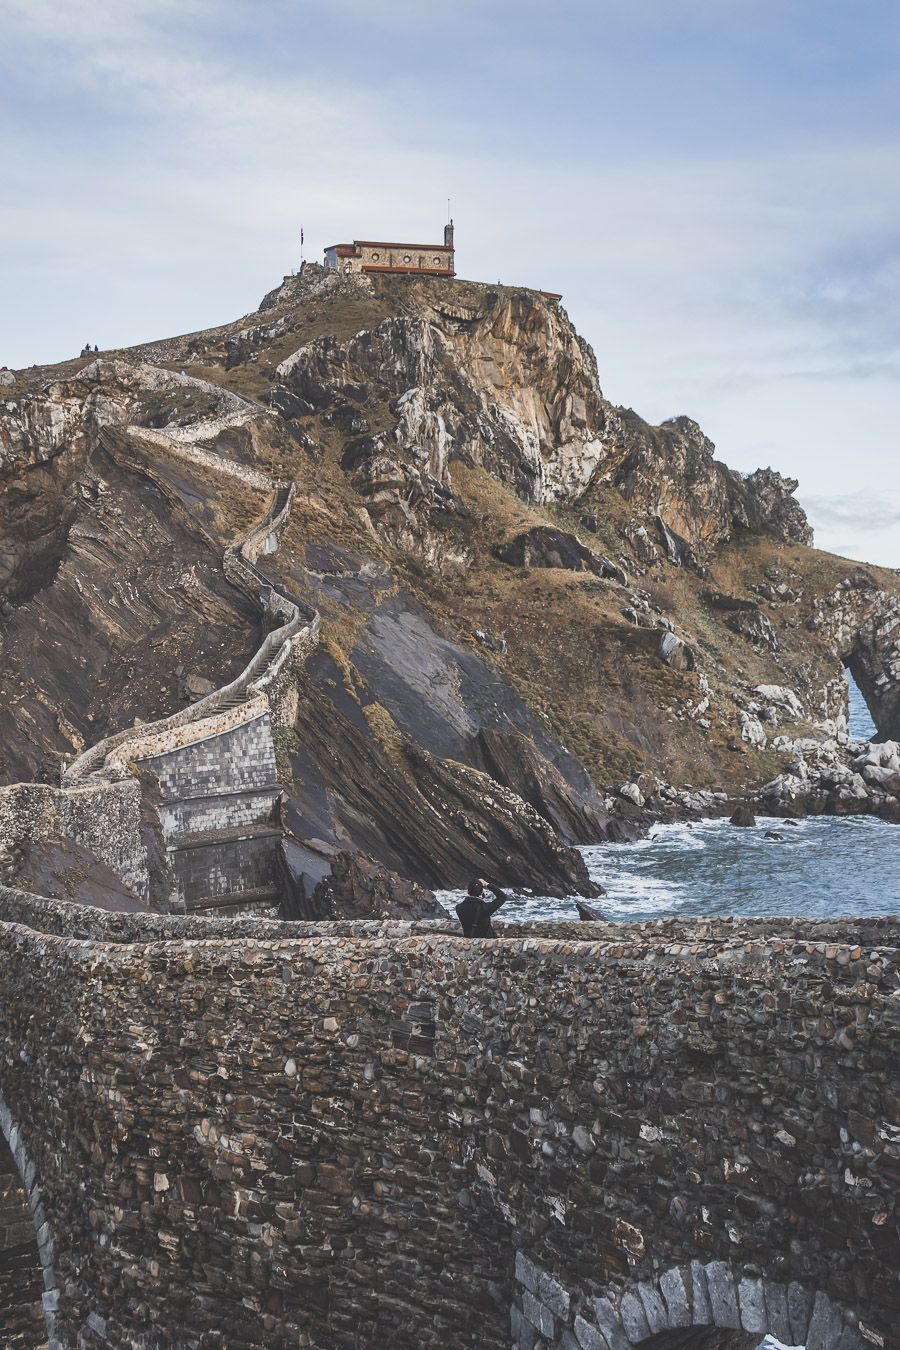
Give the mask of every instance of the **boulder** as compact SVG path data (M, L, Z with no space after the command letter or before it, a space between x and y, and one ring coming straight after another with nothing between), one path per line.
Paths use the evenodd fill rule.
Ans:
M743 827L752 827L756 825L756 818L751 808L747 805L742 804L735 809L730 818L730 823L736 826Z
M900 795L900 772L896 769L883 767L876 765L864 764L859 772L867 784L878 787L884 791L894 795Z
M184 696L187 701L195 701L213 692L216 687L214 682L196 673L190 673L183 680Z
M798 719L803 717L803 707L796 693L786 686L761 684L755 687L754 692L760 696L766 703L782 710L792 718Z
M739 717L742 740L758 749L764 749L767 743L766 733L759 719L751 713L742 712Z
M694 669L696 664L694 653L690 647L670 631L663 631L658 646L658 654L661 660L673 669L681 671L689 671Z

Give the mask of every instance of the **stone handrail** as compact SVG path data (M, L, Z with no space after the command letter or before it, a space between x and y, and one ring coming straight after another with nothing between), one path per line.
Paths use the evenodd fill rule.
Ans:
M223 558L223 571L230 582L254 599L267 615L282 622L266 635L246 667L234 679L178 712L148 724L114 733L81 753L62 775L63 787L78 783L89 775L107 769L117 777L127 771L127 761L139 757L139 751L152 741L154 754L189 743L223 728L203 728L203 723L223 712L236 697L245 694L247 711L253 716L260 715L260 696L270 687L300 640L314 643L318 636L320 619L317 611L285 597L257 568L255 561L267 538L276 533L287 519L295 491L293 481L264 478L274 496L264 516L251 527L237 544L227 546ZM209 451L203 451L202 464L243 479L243 467ZM166 449L195 460L196 449L167 440ZM239 714L227 720L237 725L242 719ZM167 747L168 733L172 734L171 747ZM197 734L183 734L186 728Z

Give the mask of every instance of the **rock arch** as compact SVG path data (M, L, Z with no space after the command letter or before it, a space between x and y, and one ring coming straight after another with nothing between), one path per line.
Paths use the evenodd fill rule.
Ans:
M7 1311L13 1312L7 1305L0 1306L0 1335L4 1346L21 1346L30 1350L38 1344L47 1345L50 1350L63 1350L55 1335L55 1324L59 1295L55 1264L55 1250L43 1191L36 1166L29 1154L20 1128L0 1091L0 1149L4 1140L25 1196L33 1227L43 1292L36 1291L41 1301L47 1337L45 1341L38 1342L31 1339L14 1339L4 1320ZM27 1276L26 1270L23 1274L23 1283Z
M897 739L900 735L900 599L878 587L874 579L863 569L842 580L828 595L815 602L811 628L822 633L842 666L850 671L866 703L881 739Z
M753 1350L768 1334L788 1346L804 1346L808 1350L871 1350L885 1343L877 1333L862 1334L858 1317L820 1291L814 1292L796 1282L785 1284L745 1273L722 1260L682 1264L623 1288L609 1290L604 1296L577 1299L521 1253L516 1263L519 1304L514 1302L512 1317L513 1350L533 1350L537 1344L559 1346L561 1350L671 1350ZM554 1313L542 1328L539 1304Z

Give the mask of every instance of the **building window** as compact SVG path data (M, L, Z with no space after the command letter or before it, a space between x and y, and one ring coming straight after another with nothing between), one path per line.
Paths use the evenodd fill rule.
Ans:
M352 270L352 265L349 261L345 263L344 268L345 273L350 273Z
M433 257L433 262L435 266L440 266L441 262L441 259L437 256Z
M405 254L403 259L404 263L409 264L411 261L411 256L407 254L406 256Z
M380 256L378 252L373 252L372 255L372 260L375 262L379 261Z

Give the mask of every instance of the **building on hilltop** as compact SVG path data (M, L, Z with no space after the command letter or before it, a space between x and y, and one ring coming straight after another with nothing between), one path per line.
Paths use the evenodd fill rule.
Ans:
M429 275L455 277L454 259L453 220L444 227L444 244L418 244L354 240L352 244L336 244L325 249L325 267L349 273L388 273Z

